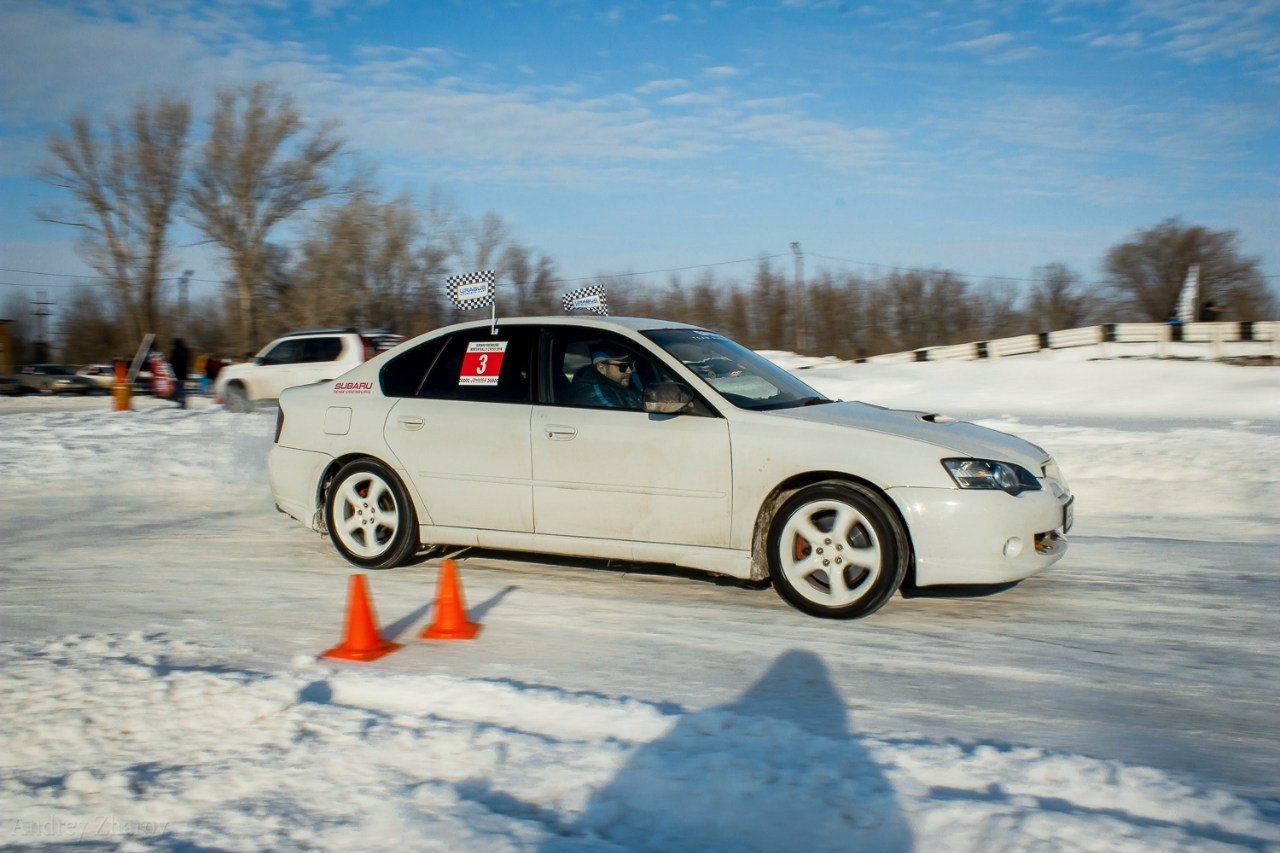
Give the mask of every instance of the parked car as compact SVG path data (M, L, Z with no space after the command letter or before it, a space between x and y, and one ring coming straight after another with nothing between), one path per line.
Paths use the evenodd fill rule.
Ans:
M76 373L91 380L99 387L108 390L113 388L115 381L115 374L114 365L108 364L90 364L79 369Z
M38 393L48 395L65 393L88 394L101 392L99 385L89 378L78 375L70 365L60 364L36 364L19 367L17 377L23 388L22 393Z
M214 402L225 404L230 411L248 412L261 405L274 404L285 388L314 382L331 380L378 354L402 342L405 337L383 330L361 330L349 329L324 329L292 332L269 343L249 362L225 365L219 372L214 388Z
M426 546L469 546L673 564L748 580L768 580L795 608L822 617L855 618L877 611L896 592L942 585L1001 585L1041 572L1065 555L1074 499L1051 454L1020 438L943 416L829 399L758 354L706 328L629 318L552 317L460 324L422 335L328 382L284 390L267 470L276 506L310 528L326 533L345 560L363 569L394 568ZM609 394L579 393L605 379L631 390ZM632 400L631 408L601 408L604 399Z
M22 383L14 376L6 374L0 374L0 395L9 396L17 395L23 393L24 387Z

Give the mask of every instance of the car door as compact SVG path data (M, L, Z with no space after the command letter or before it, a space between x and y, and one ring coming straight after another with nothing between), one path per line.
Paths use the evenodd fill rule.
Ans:
M536 533L725 548L729 543L732 482L728 423L703 403L697 414L660 415L634 410L573 405L569 400L583 398L570 390L573 382L592 371L592 353L602 344L633 357L632 380L640 391L645 384L672 379L672 371L643 347L618 336L568 327L549 327L544 336L540 366L544 372L540 402L533 407L531 430L533 497Z
M524 326L500 327L495 334L489 327L458 332L441 341L429 341L392 360L382 371L384 392L403 397L391 410L384 430L387 442L404 466L434 525L485 530L533 532L533 515L529 432L532 392L532 330Z
M246 373L244 380L249 387L251 398L265 400L277 399L288 378L293 375L295 366L302 361L304 342L301 338L285 338L269 348L256 359L257 363L251 372Z
M343 341L339 336L286 338L263 355L259 367L252 375L253 395L260 399L278 399L280 394L285 388L335 378L346 369L342 365L333 363L342 355Z

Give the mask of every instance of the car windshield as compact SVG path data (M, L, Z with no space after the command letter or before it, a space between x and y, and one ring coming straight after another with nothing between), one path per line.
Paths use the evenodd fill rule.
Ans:
M643 332L645 336L678 360L732 404L740 408L758 410L789 408L831 401L783 369L747 348L719 334L697 329L667 329Z

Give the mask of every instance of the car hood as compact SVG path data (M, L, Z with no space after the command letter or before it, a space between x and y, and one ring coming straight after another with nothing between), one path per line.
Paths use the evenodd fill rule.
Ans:
M1018 463L1036 473L1049 456L1043 449L1021 438L989 428L935 413L889 409L859 402L834 402L791 409L777 410L768 414L833 427L869 430L927 442L961 456L983 458Z

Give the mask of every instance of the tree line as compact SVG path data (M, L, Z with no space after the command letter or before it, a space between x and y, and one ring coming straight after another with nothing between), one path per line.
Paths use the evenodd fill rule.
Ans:
M35 214L79 231L78 251L104 284L76 288L58 310L62 360L81 364L130 353L147 332L162 340L181 335L198 351L242 357L286 330L332 326L385 328L410 336L464 318L444 299L445 277L482 268L496 272L500 315L560 314L562 293L585 283L560 281L553 260L516 240L498 213L464 216L440 193L418 204L406 196L386 197L334 122L308 122L291 96L269 81L218 90L201 146L193 145L190 103L170 96L138 103L123 124L108 117L99 128L85 113L72 116L65 130L50 134L41 178L59 189L60 205ZM1063 263L1047 263L1029 282L977 282L948 270L896 270L866 275L821 269L802 277L763 257L748 281L716 278L710 271L690 280L674 275L661 285L633 276L601 276L612 313L656 317L714 327L754 348L802 351L844 358L1108 322L1163 321L1173 313L1188 266L1200 264L1201 296L1226 307L1221 319L1268 319L1277 315L1275 299L1259 271L1258 260L1240 254L1238 235L1167 219L1109 250L1104 263L1109 280L1090 284ZM185 306L175 292L175 229L181 223L219 251L229 273L220 293ZM12 296L5 306L17 361L39 360L29 309Z

